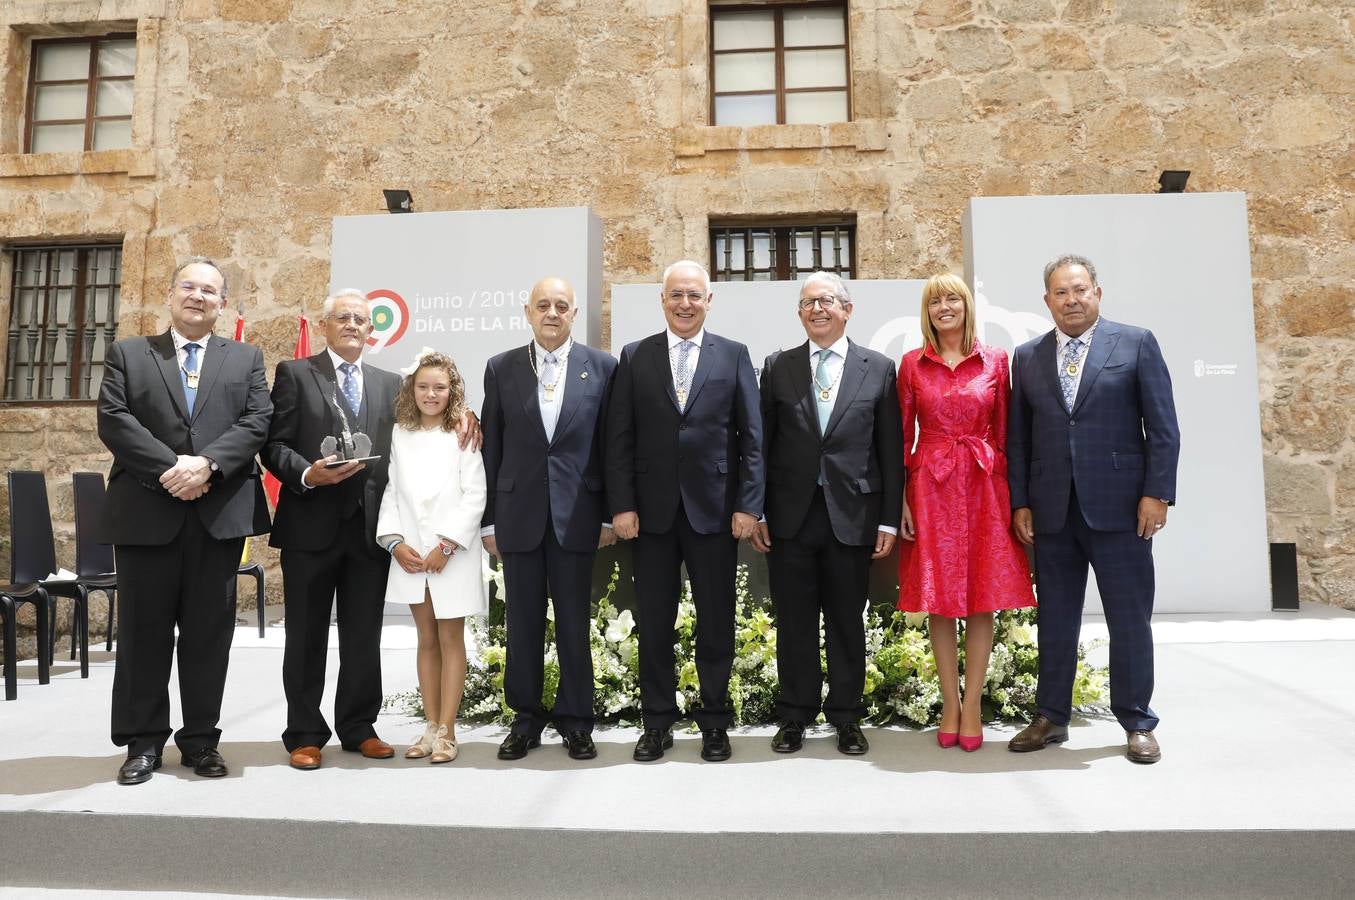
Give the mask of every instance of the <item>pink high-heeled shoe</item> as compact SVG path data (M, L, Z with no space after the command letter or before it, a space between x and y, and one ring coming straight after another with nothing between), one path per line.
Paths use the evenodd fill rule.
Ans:
M966 752L973 752L978 750L983 744L983 736L981 734L976 736L958 735L958 743L962 750Z
M951 732L937 731L937 739L938 743L941 748L948 748L956 746L959 740L959 736L957 732Z

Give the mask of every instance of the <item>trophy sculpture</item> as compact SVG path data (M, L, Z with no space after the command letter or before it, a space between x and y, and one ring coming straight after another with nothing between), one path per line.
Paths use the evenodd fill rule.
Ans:
M345 410L334 392L331 397L332 404L338 413L341 426L341 437L337 438L333 435L328 435L320 442L320 456L327 458L331 456L337 457L331 462L326 464L327 467L333 467L356 461L369 461L379 457L371 455L372 444L369 436L359 431L354 431Z

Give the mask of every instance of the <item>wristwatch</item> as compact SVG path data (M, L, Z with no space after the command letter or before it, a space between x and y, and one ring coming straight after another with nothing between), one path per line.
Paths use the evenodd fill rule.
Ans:
M443 555L449 557L453 555L455 545L451 544L445 541L440 541L440 547Z

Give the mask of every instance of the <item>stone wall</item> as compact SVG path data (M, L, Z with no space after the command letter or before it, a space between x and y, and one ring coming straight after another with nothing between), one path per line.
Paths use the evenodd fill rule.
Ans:
M707 216L855 212L860 277L912 278L961 267L960 213L971 195L1151 192L1162 168L1191 169L1191 191L1245 191L1249 195L1270 539L1298 542L1302 597L1355 607L1355 255L1355 8L1338 0L851 0L854 122L827 126L708 127L708 3L689 0L96 0L10 0L1 10L0 241L122 234L125 251L122 335L164 328L163 285L175 259L197 252L224 259L249 322L248 339L264 346L270 365L291 354L297 311L316 311L326 289L331 216L382 211L381 187L409 187L420 210L589 205L603 218L608 282L651 279L678 256L707 256ZM136 23L139 52L132 150L20 156L13 111L21 106L29 36L83 30L113 20ZM47 468L60 517L66 471L98 462L90 407L0 410L0 444L8 465Z

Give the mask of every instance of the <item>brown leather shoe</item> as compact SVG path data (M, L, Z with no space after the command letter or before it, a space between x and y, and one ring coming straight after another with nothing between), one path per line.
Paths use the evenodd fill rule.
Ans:
M1132 762L1143 764L1150 764L1158 762L1161 758L1161 751L1155 737L1151 731L1138 730L1127 732L1127 740L1128 744L1126 756Z
M319 746L308 745L297 748L290 754L290 765L294 768L301 770L312 770L320 768L322 752Z
M1037 715L1029 725L1009 741L1008 750L1015 752L1027 752L1040 750L1050 743L1062 743L1068 739L1068 730L1066 725L1057 725L1043 715Z
M388 759L394 757L394 747L374 736L365 740L359 745L358 750L363 757L371 759Z

